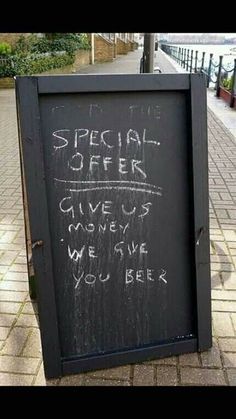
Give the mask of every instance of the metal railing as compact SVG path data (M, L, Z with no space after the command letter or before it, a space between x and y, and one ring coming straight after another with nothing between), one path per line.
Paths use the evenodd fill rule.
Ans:
M115 37L115 33L98 33L101 35L105 38L112 42L114 41Z
M0 67L5 67L9 65L13 67L14 65L13 66L13 61L9 58L1 58L0 56Z
M6 75L11 76L12 72L14 72L14 63L12 59L10 58L6 58L0 57L0 78L2 78L8 76Z
M226 68L223 64L223 56L219 56L219 59L217 63L214 61L212 52L209 56L208 64L206 61L206 53L202 51L202 55L203 56L199 57L199 51L190 50L186 48L183 48L168 44L161 44L161 48L165 53L171 57L181 66L187 71L191 73L196 73L200 72L206 75L206 81L207 89L212 82L216 91L216 96L220 98L220 91L224 86L224 81L228 79L229 74L232 73L230 84L230 107L234 107L236 100L236 59L234 59L234 64L232 68Z

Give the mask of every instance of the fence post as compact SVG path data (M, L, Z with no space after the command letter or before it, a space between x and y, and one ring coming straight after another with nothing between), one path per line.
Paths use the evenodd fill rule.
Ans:
M204 67L205 53L204 51L202 54L202 60L200 72L202 72Z
M197 69L198 55L198 51L196 51L195 54L195 73L197 73Z
M234 59L234 68L232 78L232 85L231 92L230 107L234 107L234 89L236 78L236 59Z
M216 86L216 97L219 97L220 95L220 88L221 74L222 64L223 56L219 56L219 65L217 77Z
M189 49L187 49L187 56L186 69L188 72L189 64Z
M213 55L211 52L210 56L208 69L207 84L207 89L209 86L211 76L211 72L212 60Z
M185 69L186 61L186 48L184 48L184 59L183 66Z
M191 55L190 68L190 73L192 73L192 69L193 55L193 50L191 50Z

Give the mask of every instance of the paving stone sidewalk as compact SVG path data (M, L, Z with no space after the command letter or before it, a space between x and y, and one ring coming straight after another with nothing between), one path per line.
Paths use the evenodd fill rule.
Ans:
M57 385L86 386L147 386L236 385L236 212L236 140L216 116L208 110L209 168L210 200L210 221L213 327L214 343L212 349L206 352L189 354L143 363L65 377L59 380L45 381L42 358L37 313L37 304L31 302L28 292L23 213L20 173L14 89L9 90L0 90L0 291L0 385L11 386ZM120 58L120 68L126 69L125 60L133 60L134 66L132 72L136 72L138 59L142 52L137 51L128 56ZM99 66L99 72L105 72L106 64ZM109 72L117 62L107 64ZM162 64L169 66L162 55Z

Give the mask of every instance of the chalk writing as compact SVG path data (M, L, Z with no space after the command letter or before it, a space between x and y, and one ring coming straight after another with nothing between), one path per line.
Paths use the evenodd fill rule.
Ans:
M123 241L119 241L121 242L116 243L114 247L114 252L115 256L117 254L119 255L121 259L127 254L131 256L132 255L135 253L139 253L140 255L145 254L149 253L148 252L146 248L146 243L142 243L140 244L133 241L132 242L127 244Z
M148 117L156 119L160 119L161 115L161 109L159 105L142 105L144 106L136 105L130 105L129 108L129 112L131 119L139 117L137 118L139 118L143 116L146 118Z
M156 283L167 284L166 270L162 269L157 272L155 269L147 268L149 251L147 241L141 238L145 230L140 230L140 236L134 239L132 235L136 225L145 227L145 220L149 217L153 204L152 199L163 196L163 188L148 181L148 167L145 156L145 149L149 149L153 154L161 151L161 139L147 127L136 129L134 125L135 120L145 118L160 119L160 105L139 106L130 104L127 109L127 114L131 125L124 129L116 129L112 127L102 128L98 125L77 127L72 129L64 128L52 131L52 145L54 152L53 156L62 156L64 164L73 179L61 179L54 176L54 183L64 185L65 195L59 202L59 211L70 220L67 225L67 240L61 239L61 246L67 246L67 254L73 269L73 276L76 290L82 283L93 287L96 283L105 284L113 279L111 272L99 272L100 268L99 260L104 250L108 261L113 259L115 264L128 263L131 259L136 260L137 265L136 269L127 266L123 271L125 285L133 284ZM85 107L78 105L78 112L86 112L91 121L96 121L101 117L103 110L99 104L93 103ZM103 240L109 239L109 244L107 248L103 249L98 237ZM118 200L114 198L119 192L122 197ZM128 199L128 192L132 193L132 199ZM92 193L87 200L85 193ZM79 267L78 273L74 272Z
M78 209L79 215L93 215L99 212L101 216L102 215L111 215L117 209L117 205L118 204L114 205L113 201L99 201L93 204L89 201L85 203L80 202L76 204ZM143 219L149 213L152 202L146 202L139 205L140 208L128 203L124 203L120 204L119 209L121 209L121 214L129 217L136 214L139 218ZM63 213L67 213L72 212L72 218L74 218L75 212L74 206L73 204L73 200L71 196L67 196L62 199L59 203L59 208Z
M59 139L59 143L64 139L64 143L55 147L60 148L65 148L70 144L74 149L78 148L79 144L85 141L89 146L93 146L97 147L102 145L110 149L116 147L128 146L135 143L139 148L142 144L160 146L160 141L156 139L151 138L147 138L147 128L145 128L140 132L132 128L125 131L119 131L108 129L101 131L92 129L84 128L77 128L73 130L65 128L59 130L55 130L52 135L55 139ZM67 134L65 139L65 133Z
M74 272L73 275L73 277L76 282L75 289L79 286L82 280L87 284L90 285L94 285L96 281L97 280L103 283L108 281L110 278L110 274L108 273L107 275L103 276L101 273L96 275L92 274L85 274L84 270L83 272L79 275L81 276L75 276Z
M155 270L149 268L136 270L127 268L125 271L125 275L124 279L125 285L128 285L136 283L148 283L148 282L152 283L161 279L163 279L159 273L159 272L155 273ZM110 273L103 274L99 273L95 274L87 273L86 274L84 270L76 275L73 272L73 278L75 282L74 288L76 289L83 284L86 284L90 286L94 286L96 282L101 283L105 283L110 280L112 280ZM166 275L166 271L163 269L160 270L163 271ZM165 280L164 283L167 284L167 280Z
M136 192L140 192L150 194L157 195L161 196L161 192L143 188L132 187L128 186L116 186L111 185L111 186L92 187L90 188L72 189L67 189L68 191L73 192L86 192L104 190L127 190Z
M144 182L130 181L124 181L120 180L114 181L73 181L54 178L55 181L60 182L71 184L78 184L82 186L86 186L87 187L73 188L67 188L67 190L74 192L79 191L79 192L83 191L96 190L100 187L100 190L105 189L112 189L116 188L133 190L136 191L140 191L158 195L161 196L162 194L162 188L152 184Z
M146 247L146 243L135 243L133 240L132 242L127 244L123 241L120 241L113 246L113 254L119 256L121 260L125 255L127 255L131 256L136 253L140 255L144 254L148 254L148 251ZM98 257L95 253L95 247L93 246L88 246L85 244L79 249L75 249L71 250L70 246L68 244L68 254L71 260L78 262L78 259L81 259L86 252L90 258Z
M69 232L78 231L80 230L84 232L93 233L103 233L108 232L115 233L119 230L121 231L124 236L129 226L129 222L125 225L118 224L118 222L116 221L111 221L110 223L98 224L97 225L93 223L81 224L83 223L79 222L75 225L76 224L69 224L68 229Z
M160 276L159 273L155 278L154 269L150 269L149 268L145 269L141 269L137 270L131 269L126 269L125 280L125 285L133 283L136 281L144 283L146 281L150 281L154 282L156 278L157 279L159 280L161 279L163 280L165 284L167 284L167 280L163 279L163 272ZM160 270L165 273L166 276L166 271L163 269Z
M72 218L74 218L74 209L72 204L71 206L69 201L72 199L71 196L67 196L69 197L65 197L60 201L59 206L60 210L64 213L71 213ZM69 202L69 206L68 204Z
M80 250L75 249L71 250L70 246L68 244L68 254L71 260L78 262L78 259L81 259L85 252L87 252L89 257L92 258L97 258L97 256L95 253L95 247L93 246L89 246L83 245Z
M159 275L159 280L161 280L165 283L167 283L167 280L165 278L166 272L163 268L162 271L162 272L160 276Z

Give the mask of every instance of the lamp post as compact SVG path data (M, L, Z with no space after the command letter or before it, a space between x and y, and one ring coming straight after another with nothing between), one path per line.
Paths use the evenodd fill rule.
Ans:
M145 33L144 36L144 44L143 61L144 59L143 72L146 73L153 73L154 71L154 33Z

